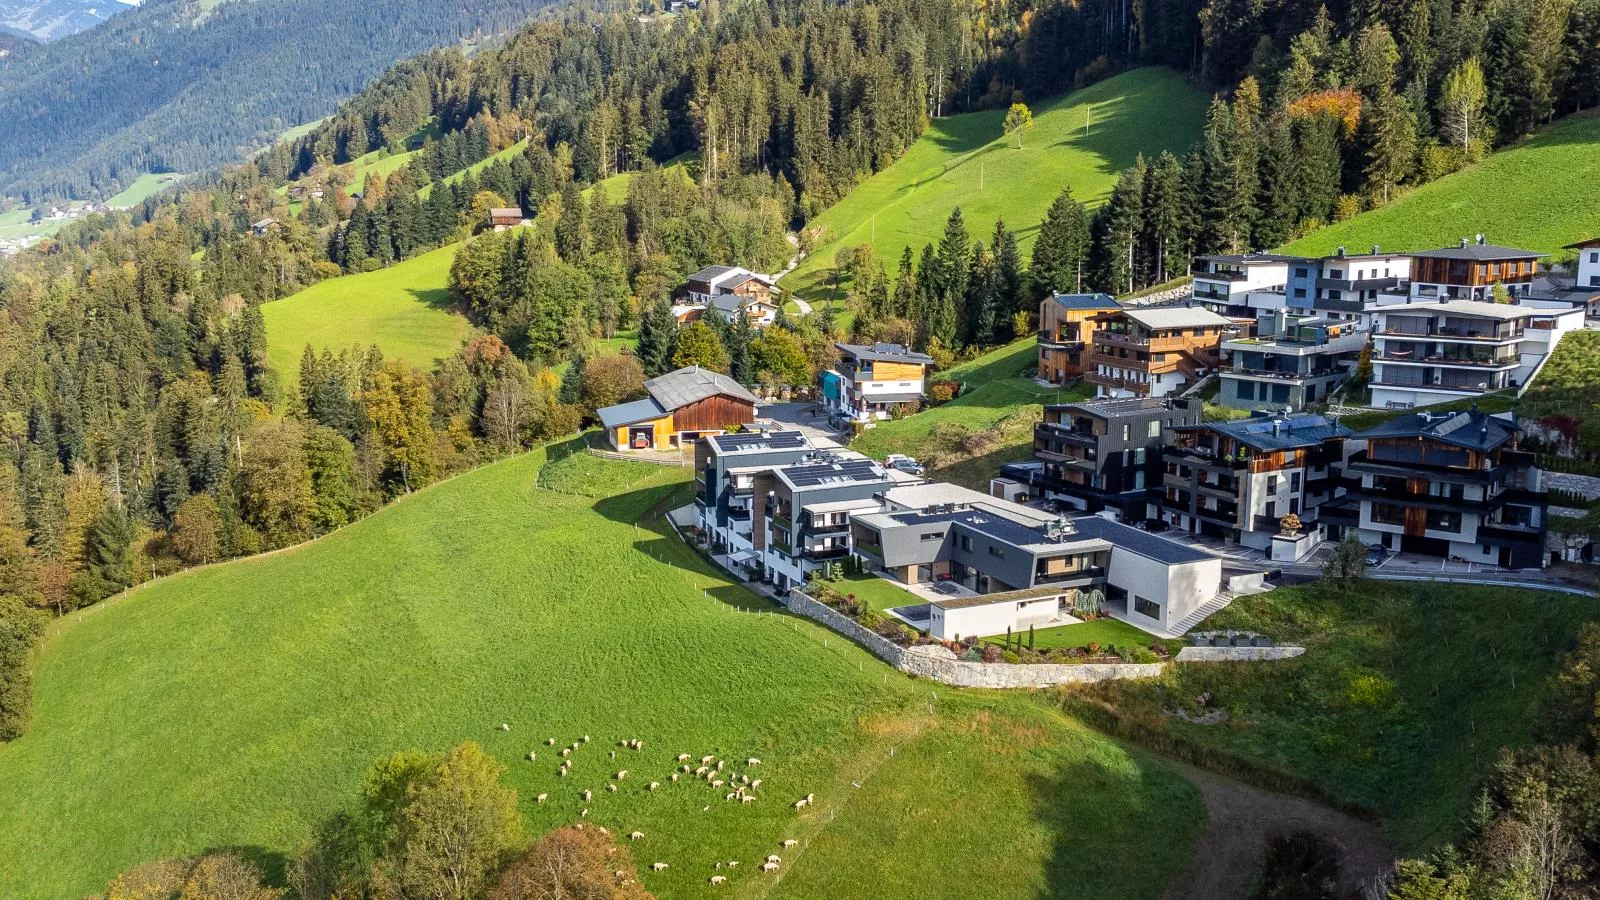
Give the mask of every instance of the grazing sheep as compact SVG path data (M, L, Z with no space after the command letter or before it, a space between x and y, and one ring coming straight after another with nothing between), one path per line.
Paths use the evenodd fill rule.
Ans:
M571 753L570 748L563 748L561 754L563 758L570 757Z
M814 794L808 793L805 797L808 804L814 802Z
M709 883L713 885L721 885L726 881L726 877L721 875L710 876Z
M555 738L552 737L547 739L546 744L549 746L554 746L555 742Z
M679 773L675 772L669 776L671 782L677 782L679 778Z
M743 795L740 799L741 803L747 803L754 802L757 798L753 795Z
M545 802L548 796L548 793L542 793L537 795L536 802L541 803Z
M660 787L660 782L653 781L649 783L647 790L654 792Z
M759 788L762 783L762 779L754 779L750 784L751 789Z
M700 762L703 764L708 764L714 761L716 757L713 755L706 755L701 758Z
M692 771L691 767L687 764L680 767L679 771L684 773L688 773Z
M616 755L615 751L610 751L609 754L609 758L614 760L616 756Z
M586 734L581 739L582 743L587 744L590 740L590 736Z
M617 741L617 746L624 747L628 746L629 741L625 739Z
M729 868L736 868L739 864L737 860L732 860L727 863Z
M720 760L716 762L716 768L718 771L722 771L724 767L724 761Z
M736 793L731 792L725 795L725 801L731 801L736 798Z
M798 841L795 839L786 839L780 842L780 846L786 849L797 845Z
M766 858L766 862L771 863L780 863L782 858L777 855L773 854L769 854Z
M709 805L707 805L703 807L702 812L706 812L709 811Z
M680 753L677 757L677 761L681 763L691 759L690 754L686 753Z
M743 783L748 785L752 782L748 774L741 774L738 779Z
M656 862L651 864L654 871L661 871L666 869L669 867L667 863L663 862Z
M644 837L644 833L641 831L634 830L636 831L630 832L628 836L630 840L636 841Z
M536 761L537 758L536 751L530 751L527 757L529 761Z
M622 880L626 878L627 874L625 870L619 870L614 871L614 877L618 879L618 880Z
M580 813L580 817L587 817L589 813L589 808L583 808Z
M610 792L616 792L618 789L615 784L608 784L606 789Z
M746 766L755 766L761 764L761 760L759 758L751 757L746 760Z
M627 770L621 770L616 773L615 777L617 780L621 780L625 779L628 773Z
M610 834L609 830L605 826L600 826L598 829L601 834L606 835Z
M714 863L714 870L721 870L723 867L723 863L720 861Z
M563 767L557 770L560 777L567 777L568 773L568 769L565 767Z
M588 802L592 799L592 791L587 789L582 792L583 801Z
M694 769L694 774L698 776L706 774L709 770L708 766L702 765Z
M579 830L585 830L586 825L582 823L578 823L574 826Z
M511 726L507 723L502 723L500 726L500 730L507 732L511 731Z
M711 782L711 786L715 788L720 788L724 786L725 782L720 779L716 779Z
M767 872L775 871L779 868L779 864L771 862L767 862L762 865L762 871Z
M803 798L796 801L793 805L793 809L799 810L805 807L809 802Z

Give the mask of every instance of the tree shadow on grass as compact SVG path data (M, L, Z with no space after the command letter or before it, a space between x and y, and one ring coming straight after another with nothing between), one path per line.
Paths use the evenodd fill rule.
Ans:
M288 856L282 852L255 845L228 845L207 848L203 855L221 854L225 853L237 856L261 869L264 884L277 887L287 886L287 871L289 860Z
M465 314L452 297L450 291L447 287L421 289L408 287L407 292L415 299L433 309L456 313Z
M1159 821L1170 822L1186 811L1183 802L1191 790L1178 776L1134 755L1130 765L1110 766L1088 759L1062 766L1052 773L1029 775L1026 780L1034 818L1050 832L1050 852L1044 863L1043 885L1035 896L1041 900L1063 900L1088 896L1093 885L1123 884L1130 890L1125 896L1160 897L1160 893L1133 892L1132 883L1148 882L1151 871L1165 871L1169 878L1178 876L1186 867L1190 846L1172 847L1167 841L1152 840L1151 827ZM1191 800L1195 816L1201 813L1199 800ZM1107 747L1102 753L1116 752Z

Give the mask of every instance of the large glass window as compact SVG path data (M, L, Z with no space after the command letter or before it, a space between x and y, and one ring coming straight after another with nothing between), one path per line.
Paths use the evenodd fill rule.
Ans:
M1452 533L1460 532L1461 527L1461 514L1455 511L1439 510L1428 510L1427 515L1427 529Z
M1160 605L1148 599L1135 595L1134 598L1134 610L1142 615L1152 618L1157 619L1161 618L1161 609Z

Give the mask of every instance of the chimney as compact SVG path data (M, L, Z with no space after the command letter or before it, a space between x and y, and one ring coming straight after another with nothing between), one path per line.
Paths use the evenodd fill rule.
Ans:
M1338 245L1336 253L1337 257L1343 259L1346 255L1346 247L1343 245Z
M1380 246L1377 244L1373 244L1371 248L1371 255L1375 256L1380 255Z
M1463 249L1468 246L1468 238L1462 237L1459 241L1459 248Z

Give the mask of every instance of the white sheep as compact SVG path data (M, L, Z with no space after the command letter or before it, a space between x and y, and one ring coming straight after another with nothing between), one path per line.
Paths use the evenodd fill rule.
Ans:
M628 773L627 770L619 770L615 775L616 780L622 780L626 778Z
M726 881L726 877L721 875L714 875L709 878L709 883L713 885L721 885Z
M589 813L589 808L583 808L580 813L580 817L587 817Z
M681 763L687 761L691 759L691 755L687 753L680 753L677 757L677 761Z
M592 798L592 791L587 789L582 792L582 797L585 802L589 802Z
M555 738L552 737L547 739L546 744L553 747L556 742Z
M694 769L694 774L698 776L705 775L709 770L708 766L702 765Z
M786 839L780 842L780 846L786 849L797 845L799 840L793 839Z
M616 755L615 751L610 751L609 754L609 758L614 760L616 756Z
M803 808L807 805L808 801L802 798L794 802L793 807L795 810L799 810Z
M527 757L529 761L536 761L537 757L536 751L530 751Z
M624 747L628 746L629 741L625 739L617 741L617 746Z
M615 784L608 784L606 787L609 792L616 792L618 789Z
M507 732L511 731L511 726L507 723L502 723L500 726L500 730Z
M649 783L647 790L654 792L660 787L660 782L653 781Z
M601 834L609 836L610 832L606 827L600 826L598 829Z
M767 862L762 865L762 871L767 872L775 871L779 868L779 864L771 862Z
M644 837L644 833L641 831L635 830L628 835L630 840L636 841Z
M665 862L655 862L651 864L654 871L661 871L665 870L670 866Z
M724 865L721 861L714 862L714 870L721 870Z
M536 798L536 802L541 803L545 802L548 797L548 793L539 793Z
M753 802L757 799L754 795L750 795L743 795L740 799L741 803L748 803Z
M669 776L670 781L674 783L678 781L679 777L679 773L675 772Z
M717 758L713 755L706 755L701 758L700 762L703 764L708 764L714 761Z
M782 858L775 854L769 854L766 858L766 862L771 863L780 863Z
M715 788L720 788L724 786L725 782L720 779L716 779L711 782L711 786Z
M678 769L683 773L690 773L692 770L689 765L685 764Z
M725 801L731 801L736 798L736 793L730 792L725 795Z
M727 863L729 868L736 868L740 863L736 860L732 860Z
M755 766L761 764L761 760L759 758L751 757L746 760L746 766Z
M558 775L561 777L566 777L570 773L566 767L562 767L562 768L558 770Z
M724 767L724 761L720 760L716 764L717 771L722 771Z
M814 802L814 794L808 793L805 797L808 804Z
M571 748L563 748L561 754L563 758L570 757L571 753Z
M590 740L590 736L586 734L582 738L582 743L587 744Z
M752 789L759 788L762 783L762 779L755 779L749 783Z

